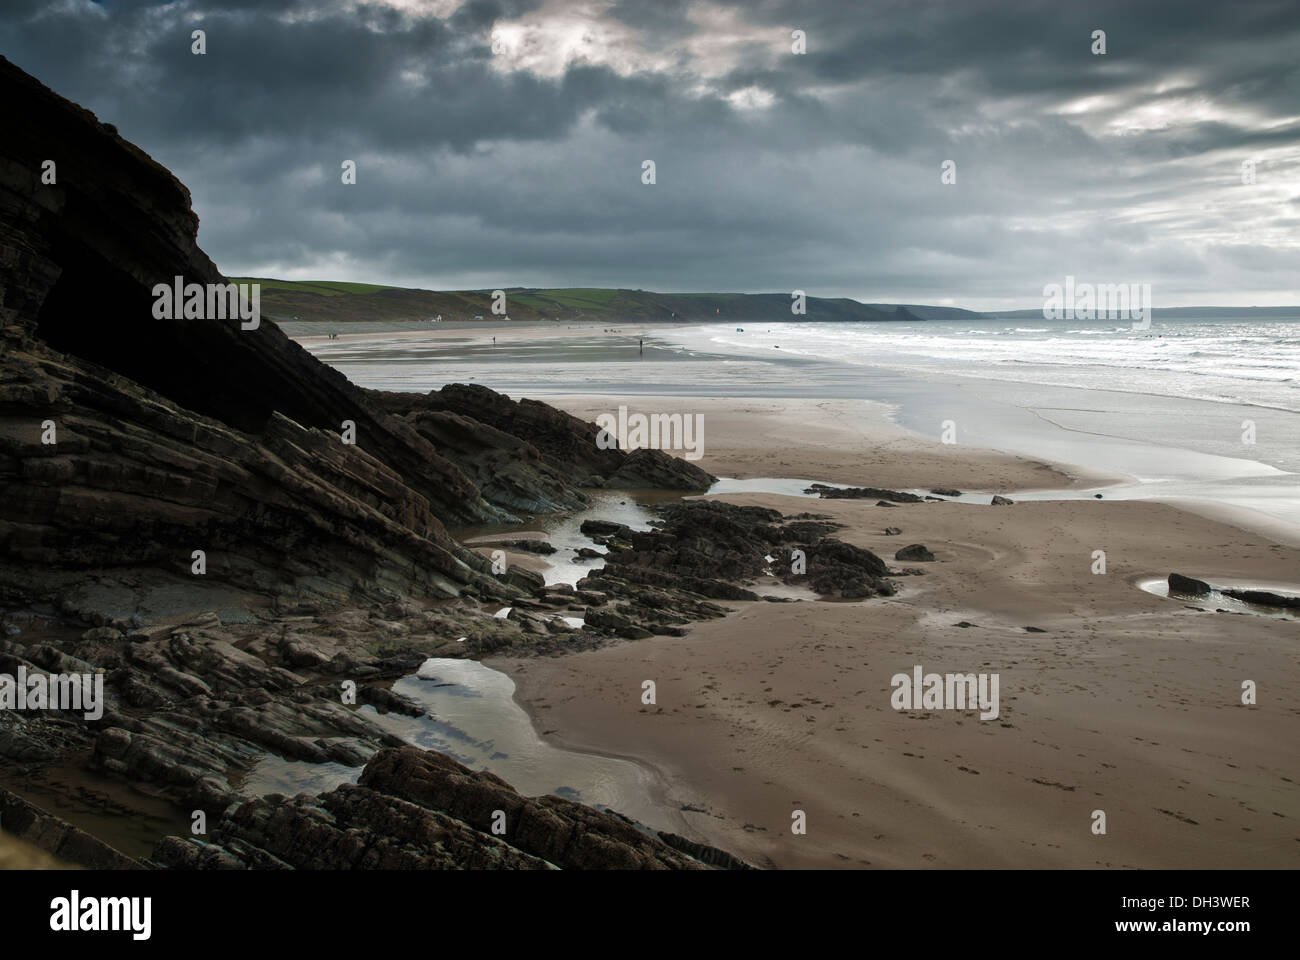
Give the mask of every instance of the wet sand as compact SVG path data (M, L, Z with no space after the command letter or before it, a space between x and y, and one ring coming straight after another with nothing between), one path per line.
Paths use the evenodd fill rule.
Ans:
M1138 501L1019 502L1009 508L941 502L882 508L869 501L819 501L763 494L724 497L795 513L812 510L847 524L840 537L887 558L906 543L925 543L937 555L923 576L901 578L901 596L855 603L735 603L733 617L693 626L687 638L651 638L558 658L487 661L515 678L518 698L557 745L640 758L660 772L698 837L764 864L780 867L1294 867L1300 860L1300 797L1293 745L1300 740L1298 630L1296 622L1200 611L1140 590L1137 581L1170 572L1276 581L1282 571L1300 571L1300 553L1265 536L1164 505ZM715 431L703 467L730 476L786 474L895 487L955 486L1000 489L1083 481L1049 466L901 437L866 406L824 405L790 414L745 401L711 401L710 413L735 421ZM892 710L890 678L919 664L928 672L999 673L1000 717L981 721L975 712ZM608 400L576 398L556 404L584 416ZM657 681L657 703L644 707L639 695L645 679ZM1244 680L1259 684L1257 706L1240 703ZM807 813L807 835L790 832L795 809ZM1095 550L1106 551L1106 574L1092 574ZM1106 812L1106 834L1092 833L1096 810Z
M813 500L765 493L726 494L727 501L826 514L846 525L839 535L886 558L908 543L926 543L938 556L894 598L851 603L736 603L726 620L696 624L686 638L650 638L557 658L488 660L516 680L516 695L544 737L559 746L640 760L653 769L695 835L768 867L1293 867L1300 862L1300 799L1294 744L1300 740L1298 630L1296 622L1206 611L1143 591L1137 583L1170 573L1300 585L1300 542L1264 522L1237 521L1220 503L1171 505L1144 500L1023 500L1010 507L948 502L877 508L872 501ZM610 384L591 384L600 395L574 393L591 359L528 353L531 341L604 333L596 329L503 328L535 363L526 375L483 354L492 330L438 330L437 336L467 340L466 358L403 380L429 390L463 372L517 395L533 395L588 420L618 407L705 414L704 469L731 478L787 477L904 489L946 486L1016 497L1018 491L1060 491L1076 498L1134 481L1132 475L931 441L896 425L886 404L843 397L842 385L827 381L828 399L788 396L788 386L754 380L760 399L683 396L688 393L724 394L756 370L738 362L718 381L712 357L697 384L681 365L625 364L600 354ZM975 712L892 710L890 678L919 664L928 672L998 673L1001 716L981 721ZM1257 705L1241 704L1243 681L1258 683ZM657 703L640 702L645 679L657 681ZM807 814L807 835L790 832L794 810ZM640 330L608 335L614 353ZM683 380L666 377L657 397L654 377L679 369ZM1106 573L1092 573L1098 549L1106 553ZM1105 834L1093 833L1097 810L1105 813Z

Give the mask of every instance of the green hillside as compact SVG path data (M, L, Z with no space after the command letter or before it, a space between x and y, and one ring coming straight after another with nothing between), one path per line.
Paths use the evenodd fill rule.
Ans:
M711 320L742 323L789 321L856 321L871 322L924 319L924 308L909 309L887 304L864 304L852 299L807 297L807 315L794 317L791 312L791 296L787 293L757 294L715 293L666 294L640 290L592 288L506 288L507 318L517 321L618 322L678 321L701 322ZM293 281L233 276L231 281L261 284L261 312L272 319L314 322L388 322L427 321L439 316L445 321L492 320L492 290L435 291L359 283L327 281ZM973 318L980 314L956 310Z

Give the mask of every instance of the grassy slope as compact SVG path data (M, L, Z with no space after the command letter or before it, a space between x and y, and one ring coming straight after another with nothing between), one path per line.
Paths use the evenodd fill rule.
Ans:
M538 289L506 289L508 317L513 320L606 321L619 323L656 320L770 322L797 319L812 321L848 320L877 321L916 319L905 311L897 314L893 305L866 305L850 299L807 298L807 315L794 318L789 294L738 294L722 293L664 294L638 290L586 288ZM491 319L491 291L434 291L331 281L287 281L261 278L231 277L233 281L261 284L261 309L270 318L325 322L356 321L419 321L439 315L445 320Z

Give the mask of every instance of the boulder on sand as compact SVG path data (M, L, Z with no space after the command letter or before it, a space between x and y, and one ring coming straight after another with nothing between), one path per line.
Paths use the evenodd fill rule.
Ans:
M1193 596L1208 596L1213 589L1207 582L1188 577L1172 572L1168 577L1168 588L1170 593L1174 593Z
M919 544L912 544L902 548L895 553L895 560L908 561L930 562L935 560L934 554L923 545Z

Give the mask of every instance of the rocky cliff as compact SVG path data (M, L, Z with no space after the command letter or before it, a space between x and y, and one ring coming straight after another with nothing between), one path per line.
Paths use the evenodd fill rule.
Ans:
M679 838L654 838L615 817L555 798L523 799L495 777L471 774L441 756L407 748L366 710L421 712L389 688L431 654L465 656L569 628L556 619L496 619L499 606L538 594L543 578L514 566L496 575L488 559L456 542L448 526L519 520L519 515L585 504L581 483L657 482L696 490L712 479L683 461L595 449L596 426L484 390L388 399L363 391L301 349L270 322L155 317L153 287L174 282L220 284L224 279L196 244L198 223L187 191L171 174L109 127L0 58L6 137L0 145L0 674L103 676L102 717L57 710L0 710L0 776L4 826L64 858L90 866L567 866L695 867L729 858ZM28 789L57 793L93 819L138 815L137 801L205 812L217 826L204 843L165 841L156 857L125 857L33 804ZM314 798L250 798L242 785L257 760L367 767L364 782ZM484 834L479 799L510 810L518 834ZM86 788L77 772L86 768L121 795Z
M115 131L0 58L0 96L6 104L8 135L0 152L0 536L0 600L56 603L93 613L95 592L86 588L88 574L112 590L210 591L215 582L266 596L282 606L411 592L450 598L462 592L510 598L517 589L493 577L487 561L453 541L446 526L516 520L518 514L578 506L586 499L576 487L597 475L699 489L712 478L681 460L595 449L596 428L538 404L520 404L481 388L462 388L436 403L401 395L384 403L318 361L269 322L245 330L237 319L154 319L152 290L157 283L221 283L225 280L196 243L198 222L183 184ZM194 576L194 550L205 551L205 580ZM345 424L355 429L355 444L343 443Z

